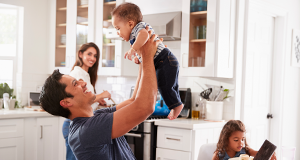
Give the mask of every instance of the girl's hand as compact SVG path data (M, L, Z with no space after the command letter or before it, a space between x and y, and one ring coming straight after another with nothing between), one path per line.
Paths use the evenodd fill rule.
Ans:
M277 152L274 152L270 160L277 160L276 153Z

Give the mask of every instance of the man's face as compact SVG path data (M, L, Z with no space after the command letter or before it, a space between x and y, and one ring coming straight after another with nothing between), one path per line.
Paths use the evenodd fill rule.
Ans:
M85 82L81 80L77 81L76 79L72 77L67 75L63 75L60 81L60 83L63 83L67 85L65 89L66 92L69 93L75 97L71 98L68 98L68 99L72 105L80 106L85 107L83 106L88 106L90 107L91 103L92 105L95 99L95 95L92 92L88 90L86 86L86 82Z

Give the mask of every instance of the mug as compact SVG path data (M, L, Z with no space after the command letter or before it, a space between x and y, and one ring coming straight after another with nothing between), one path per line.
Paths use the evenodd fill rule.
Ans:
M14 110L16 99L10 99L9 102L9 110Z

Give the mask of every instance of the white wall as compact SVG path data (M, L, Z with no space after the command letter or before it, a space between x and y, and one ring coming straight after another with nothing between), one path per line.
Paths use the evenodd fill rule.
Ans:
M14 5L24 7L24 24L23 35L24 39L23 44L23 62L17 62L23 66L21 66L22 70L19 69L16 78L17 76L17 98L20 99L24 106L27 102L27 97L28 91L35 91L37 85L42 85L47 76L48 62L49 50L48 46L49 42L49 38L48 34L49 28L49 0L0 0L0 3Z

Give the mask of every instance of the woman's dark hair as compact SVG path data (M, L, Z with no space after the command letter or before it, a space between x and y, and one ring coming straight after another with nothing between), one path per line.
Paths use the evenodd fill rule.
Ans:
M215 152L220 154L217 155L220 155L219 159L223 159L225 155L225 153L229 143L229 138L233 132L237 131L246 132L245 125L239 120L229 120L224 126L220 134L219 140L217 144L217 148ZM249 147L246 141L246 137L245 140L245 149L247 154L249 154L248 151L248 147Z
M76 61L73 67L72 66L72 71L76 65L77 66L82 67L83 63L83 62L79 55L81 53L83 54L87 49L91 47L95 48L95 49L97 53L96 61L94 65L88 69L88 72L90 76L91 83L94 88L94 92L96 93L95 86L97 79L97 75L99 62L100 52L98 47L95 43L91 42L89 43L83 44L80 48L77 53L76 60Z
M71 113L69 109L64 108L60 105L60 101L67 97L73 97L73 95L65 91L66 85L66 84L58 82L62 79L60 78L64 75L59 72L59 70L54 70L54 72L47 78L40 94L39 100L42 108L43 109L49 113L53 115L61 116L67 118L71 115Z
M116 15L120 17L120 18L128 21L131 20L135 22L136 24L142 21L143 17L139 7L133 3L125 2L113 9L113 11L111 13L112 16Z

